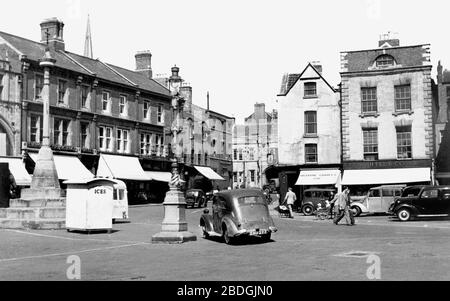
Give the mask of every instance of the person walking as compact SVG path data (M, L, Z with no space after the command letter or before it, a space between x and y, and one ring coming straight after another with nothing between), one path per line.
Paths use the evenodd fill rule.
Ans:
M284 203L285 201L286 203L290 213L290 218L294 218L293 211L292 207L297 199L295 194L289 186L288 191L284 199Z
M338 194L337 199L335 203L336 208L338 209L334 212L337 212L333 221L335 225L338 225L341 219L345 217L345 218L347 225L352 226L355 224L354 218L352 213L350 209L350 197L349 195L350 191L348 187L345 187L342 193Z
M332 191L330 194L330 196L328 200L328 201L330 205L330 209L329 207L330 213L330 218L328 219L333 219L334 207L335 202L337 198L337 195Z

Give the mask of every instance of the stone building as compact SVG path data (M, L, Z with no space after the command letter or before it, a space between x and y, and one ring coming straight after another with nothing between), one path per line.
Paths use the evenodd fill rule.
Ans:
M280 180L280 192L282 198L289 187L293 188L299 199L305 189L312 188L339 188L341 172L340 117L339 92L322 76L322 65L318 62L312 62L307 65L300 74L288 74L283 77L281 90L278 99L279 108L278 135L278 165L271 172L277 172Z
M209 92L207 96L207 108L201 107L193 103L193 91L191 86L183 80L179 74L180 68L175 66L171 70L172 73L170 77L159 77L155 79L172 91L174 87L179 86L180 94L184 97L185 101L182 117L182 131L179 135L178 144L178 153L175 155L180 158L181 166L181 173L186 185L186 189L195 188L199 188L208 191L213 188L226 189L231 185L233 168L231 155L232 151L232 129L234 125L234 118L221 114L210 109Z
M380 38L378 48L373 49L341 52L342 156L344 173L341 185L350 185L354 193L361 193L373 185L386 184L395 184L430 183L432 179L431 173L434 154L433 103L430 52L430 44L407 46L401 46L399 39L385 35Z
M437 69L437 99L438 97L437 113L435 116L436 152L436 178L439 184L450 184L450 133L449 129L450 111L450 71L444 69L439 61Z
M265 103L256 103L254 106L254 111L250 116L246 118L243 125L236 125L233 131L233 187L240 187L244 188L255 187L263 188L264 185L268 184L271 179L266 177L266 170L277 163L278 159L278 140L277 136L278 116L276 109L271 113L265 112Z
M168 159L168 144L170 139L171 111L171 95L169 90L152 79L151 64L151 55L148 51L136 54L136 71L130 70L67 51L63 35L64 23L54 17L41 23L40 43L0 31L0 75L2 86L2 96L0 116L0 139L7 140L5 154L17 156L23 152L27 160L27 169L32 172L35 158L42 141L42 113L43 107L40 95L43 85L43 71L39 64L47 44L56 63L50 74L50 143L55 155L55 162L60 180L78 176L87 172L100 176L110 176L127 181L130 200L137 199L139 194L157 190L151 187L151 178L144 171L159 172L166 172L170 170L170 163ZM138 170L120 174L130 162L139 166Z

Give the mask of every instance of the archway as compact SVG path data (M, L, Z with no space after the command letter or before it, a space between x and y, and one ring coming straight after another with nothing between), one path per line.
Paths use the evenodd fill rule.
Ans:
M0 156L11 156L13 155L14 145L13 146L14 138L13 131L12 131L11 127L5 118L1 115L0 116Z

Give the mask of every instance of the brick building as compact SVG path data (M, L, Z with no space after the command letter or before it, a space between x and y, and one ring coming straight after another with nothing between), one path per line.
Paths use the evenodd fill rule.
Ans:
M278 132L278 151L279 161L276 168L278 172L280 181L280 191L282 198L287 191L288 187L292 187L297 194L299 200L305 189L312 188L329 188L334 189L340 185L341 171L340 120L339 92L322 76L322 65L318 62L312 62L307 65L300 74L288 74L283 77L281 90L278 96L279 111Z
M193 91L191 86L182 79L179 74L180 68L175 66L171 70L173 74L169 77L160 77L155 79L172 91L172 86L180 86L179 90L185 101L182 117L182 125L183 129L179 136L177 157L179 157L181 162L181 173L183 178L186 182L186 188L198 188L208 191L213 188L226 189L231 185L233 168L231 155L232 151L232 129L234 125L234 118L221 114L210 109L209 102L209 92L207 96L207 108L201 107L193 103Z
M341 52L342 158L344 173L341 185L351 185L355 193L361 193L371 186L380 184L425 183L432 181L431 173L434 154L433 102L430 54L430 45L401 46L397 38L382 36L377 49Z
M53 17L41 23L41 41L36 42L0 31L0 68L0 76L3 87L0 116L0 133L5 133L0 138L7 141L7 146L3 153L9 155L27 154L27 168L31 174L33 167L33 161L42 141L42 113L43 107L40 95L43 85L43 69L38 65L47 44L56 63L50 74L50 143L55 155L55 162L59 175L66 174L71 177L76 177L84 167L94 175L115 177L127 181L130 199L137 198L138 192L152 191L150 177L144 171L170 171L170 163L167 159L171 120L171 98L170 91L152 79L151 64L151 55L148 51L136 54L136 71L129 70L67 51L63 36L64 23ZM115 174L122 166L116 166L120 162L126 166L128 162L139 162L138 166L144 168L133 174L124 175Z
M265 103L256 103L254 106L254 111L249 117L245 118L244 124L236 125L233 131L233 187L242 187L246 188L253 187L257 187L261 188L268 183L272 178L266 176L266 172L270 166L276 165L278 158L278 129L278 114L276 110L271 113L265 112Z

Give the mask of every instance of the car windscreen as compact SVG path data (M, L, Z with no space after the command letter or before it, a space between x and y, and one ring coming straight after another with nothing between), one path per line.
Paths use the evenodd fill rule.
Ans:
M238 201L241 206L250 205L266 205L266 203L264 199L260 196L245 196L247 197L242 197L238 198Z

